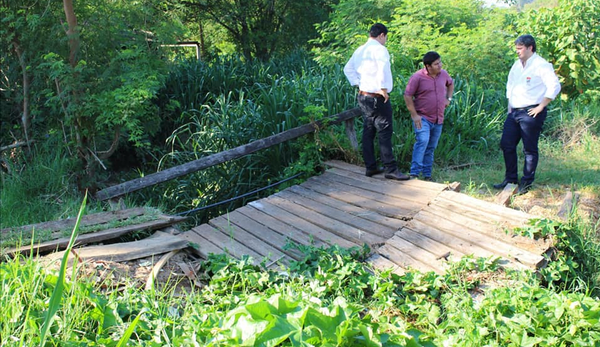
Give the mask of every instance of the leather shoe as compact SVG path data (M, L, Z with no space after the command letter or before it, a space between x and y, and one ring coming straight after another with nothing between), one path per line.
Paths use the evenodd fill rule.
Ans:
M365 174L367 177L371 177L378 174L383 173L383 169L379 168L378 169L370 170L367 169Z
M395 170L395 171L387 173L386 172L384 176L386 179L403 180L409 180L410 178L409 176L402 173L398 170Z
M531 183L520 183L519 186L517 194L520 195L527 193L530 189L531 189L532 185Z
M515 184L518 182L514 181L510 181L505 179L504 181L498 184L494 184L493 187L493 188L498 189L504 189L509 183L511 184Z

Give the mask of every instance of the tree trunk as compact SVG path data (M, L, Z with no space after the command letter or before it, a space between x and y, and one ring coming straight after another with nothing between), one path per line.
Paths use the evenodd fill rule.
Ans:
M23 128L23 133L26 143L29 144L29 131L31 121L30 120L29 103L30 77L27 71L27 64L25 60L25 55L22 51L19 44L16 39L13 43L15 51L18 57L20 66L22 71L23 87L23 102L22 107L23 107L21 119L22 124Z

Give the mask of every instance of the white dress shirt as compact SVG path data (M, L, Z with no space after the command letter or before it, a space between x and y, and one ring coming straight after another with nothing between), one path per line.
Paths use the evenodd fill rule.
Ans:
M508 77L506 95L509 101L510 108L520 108L538 104L546 97L552 100L556 98L561 89L560 83L555 73L552 65L535 52L526 62L525 67L519 59L513 64Z
M369 38L367 42L356 50L353 54L351 58L344 67L344 72L348 80L352 86L358 86L361 91L373 93L379 92L382 89L387 89L388 94L392 91L393 85L390 63L390 56L386 47L373 38Z

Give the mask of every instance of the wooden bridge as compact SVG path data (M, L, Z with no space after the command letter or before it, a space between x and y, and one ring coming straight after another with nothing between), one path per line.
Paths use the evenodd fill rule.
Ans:
M466 254L481 257L499 256L506 266L521 268L537 268L544 265L544 254L550 246L547 241L538 241L506 232L512 228L522 226L534 216L492 203L482 201L454 191L455 187L421 180L399 181L386 180L380 175L369 178L364 175L364 168L336 161L326 163L329 168L325 173L263 199L255 201L230 213L213 219L182 234L184 238L196 245L195 250L204 257L211 253L227 253L238 258L248 254L257 264L265 260L269 267L275 267L301 257L297 251L284 247L290 241L305 245L325 246L334 244L345 247L369 245L374 252L368 260L376 269L392 268L400 274L409 268L442 273L445 269L447 260L456 260Z

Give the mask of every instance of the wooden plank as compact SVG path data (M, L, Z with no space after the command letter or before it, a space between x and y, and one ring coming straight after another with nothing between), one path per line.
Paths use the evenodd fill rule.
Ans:
M354 243L361 245L365 243L371 245L383 243L385 242L385 238L371 234L366 231L341 222L322 214L309 209L294 202L283 198L278 193L265 199L274 204L297 216L306 220L328 231Z
M438 241L430 238L414 230L407 226L396 232L395 236L405 240L425 250L434 255L436 261L445 260L459 261L465 254Z
M432 270L439 274L445 273L444 265L440 259L440 257L404 239L397 236L394 236L385 243L385 244L411 256L410 257L418 261L413 264L413 266L422 270L423 271L428 271Z
M223 254L228 253L223 249L214 244L192 229L179 236L185 239L192 244L191 249L197 254L206 259L208 258L209 254ZM203 225L196 228L202 229Z
M445 245L448 247L466 255L472 255L476 257L483 257L485 258L499 255L485 248L477 243L473 242L468 238L462 239L464 238L456 237L454 234L448 233L435 227L422 222L418 219L413 219L406 227ZM505 258L504 264L511 263L513 267L524 269L529 268L528 266Z
M180 222L186 219L185 217L171 216L161 216L161 219L139 224L104 230L99 232L77 235L76 245L80 245L99 242L116 238L131 232L146 230L158 230ZM58 239L49 241L33 245L33 247L29 246L24 246L17 248L12 248L2 252L10 256L14 255L15 253L28 254L32 252L42 253L65 249L70 241L70 236Z
M512 197L517 193L518 189L518 185L516 184L508 183L504 188L497 196L496 199L496 203L505 206L509 206Z
M129 209L89 214L83 216L80 222L80 227L85 227L98 224L104 224L109 222L118 221L140 216L146 213L146 209L142 207ZM71 231L75 226L77 218L68 218L62 220L39 223L16 227L3 228L1 231L3 238L6 233L30 233L35 229L36 234L41 231L54 232L63 230L67 230Z
M405 270L393 262L377 253L375 253L367 258L366 262L370 264L373 268L381 272L385 271L391 268L393 273L397 274L397 275L401 276L405 274Z
M277 206L266 199L263 199L258 201L252 201L249 205L287 224L294 225L294 226L308 235L313 237L327 244L336 244L343 247L349 248L358 245L314 224Z
M526 237L505 232L513 227L509 222L497 222L491 221L483 222L477 219L471 218L455 211L435 205L428 206L426 211L434 214L440 218L450 220L464 227L489 236L513 245L516 247L524 249L536 254L542 254L551 246L548 240L536 240Z
M416 188L439 191L447 189L447 185L439 183L420 180L395 181L384 178L384 175L377 175L368 179L382 182L387 182L393 184L399 184ZM325 161L325 165L329 167L344 171L351 175L350 177L367 179L365 175L366 168L337 160Z
M266 226L261 224L236 210L227 215L229 221L239 228L243 229L250 234L259 239L265 244L275 248L290 257L297 260L301 258L302 254L296 250L292 249L288 250L284 249L290 239L287 237Z
M318 239L316 239L291 225L287 224L252 206L247 205L236 210L238 212L271 229L288 238L295 243L303 245L312 245L317 247L327 245L327 243Z
M237 241L233 238L225 234L221 231L207 224L203 224L192 229L196 233L225 251L223 252L233 257L240 259L245 255L247 255L251 257L254 264L257 265L263 260L263 256L252 249Z
M321 121L312 122L265 138L260 139L244 145L228 150L224 151L180 165L173 167L104 189L96 193L95 197L100 201L120 196L147 187L154 185L216 165L235 159L239 158L258 151L313 132L317 129L324 127L327 124L337 124L346 120L351 119L361 114L359 109L355 108L327 118Z
M188 247L188 241L180 237L160 232L157 232L156 237L151 237L141 240L129 242L80 248L76 248L72 250L80 260L103 260L117 262L121 262L148 257L159 254L167 253L174 250L179 250ZM60 259L63 257L65 251L50 254L44 259L50 261ZM71 264L73 259L70 259Z
M374 211L380 214L391 218L404 219L409 218L418 212L418 210L394 206L363 196L358 195L344 191L344 187L340 185L336 186L325 184L322 180L318 180L314 178L310 178L302 184L302 185L322 194L359 207L368 210Z
M489 236L467 228L457 223L435 215L423 209L415 218L415 219L433 226L438 229L478 245L496 254L511 260L517 261L527 265L537 267L542 265L544 260L543 256L529 252L502 241Z
M350 226L366 232L386 239L392 237L396 230L355 216L318 202L314 200L307 199L301 195L296 194L291 190L287 189L276 194L276 195L305 207Z
M329 182L356 188L361 192L356 194L372 197L376 200L388 202L393 200L395 205L406 206L411 209L419 209L428 203L438 195L442 191L425 190L402 184L404 181L396 181L388 180L382 181L367 177L355 178L339 175L334 171L330 170L318 177Z
M261 255L260 259L267 258L271 261L275 260L279 260L284 263L288 263L289 259L282 251L266 243L241 227L231 222L228 218L229 217L224 215L215 218L209 221L209 225L210 225L218 229L226 235L238 242L251 249L256 253Z
M411 268L419 270L424 272L435 271L434 269L412 257L409 253L404 252L386 243L377 250L377 253L406 270Z
M380 214L374 211L363 209L359 207L317 192L308 188L307 186L302 185L300 186L293 186L287 189L297 194L307 198L356 216L382 225L392 229L397 230L407 224L407 222L403 220L395 218L391 218Z
M457 206L467 206L475 210L481 210L487 213L498 215L505 219L513 220L520 223L525 223L531 219L536 218L536 216L520 211L513 209L504 207L491 202L484 201L461 193L449 191L445 191L440 193L436 199L442 199L447 200L453 203Z

